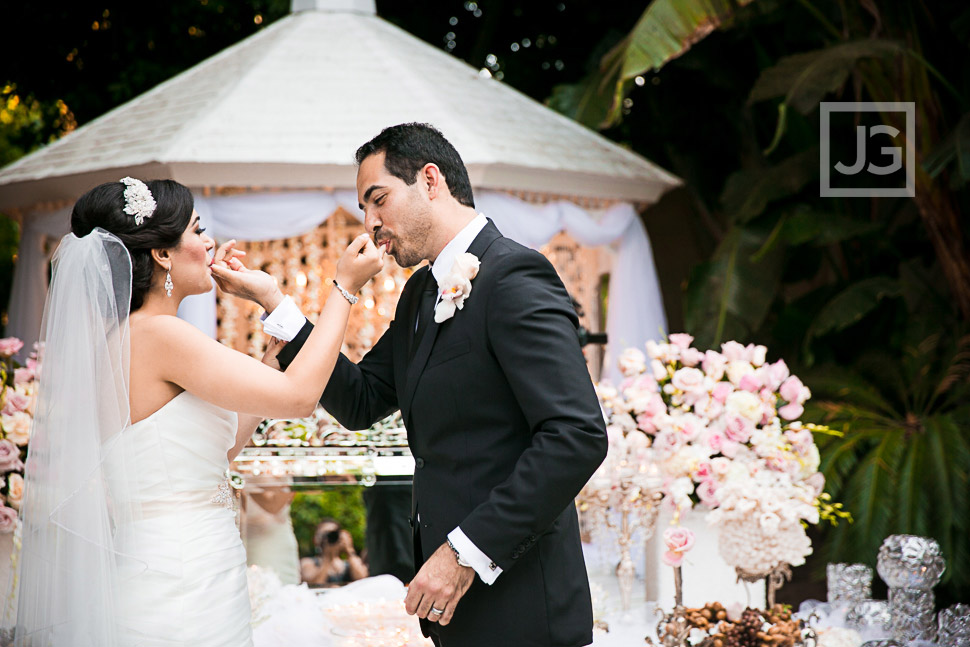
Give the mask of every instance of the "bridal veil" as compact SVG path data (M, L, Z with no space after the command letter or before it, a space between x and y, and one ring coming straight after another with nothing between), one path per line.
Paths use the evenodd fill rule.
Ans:
M14 645L31 646L113 647L119 644L115 613L120 574L136 572L140 566L114 548L113 530L137 519L139 512L123 493L134 477L123 436L129 424L128 386L130 353L128 321L132 275L130 254L118 238L99 227L80 239L71 233L63 238L52 261L53 272L42 324L42 366L33 428L26 465L26 488L21 511L22 533Z

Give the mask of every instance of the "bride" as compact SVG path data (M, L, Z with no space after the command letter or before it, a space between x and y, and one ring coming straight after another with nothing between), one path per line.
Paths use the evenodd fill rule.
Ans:
M280 347L276 342L262 363L218 343L175 316L182 298L210 291L213 262L248 273L229 243L210 256L215 244L200 227L190 190L174 181L125 179L94 188L77 201L71 217L72 233L64 237L53 259L53 274L42 328L43 364L22 509L23 531L15 644L26 646L244 646L252 644L245 552L237 529L226 475L230 460L239 452L262 417L299 417L311 414L335 364L355 292L383 266L383 254L365 234L355 238L337 264L335 283L307 346L285 373L270 368Z

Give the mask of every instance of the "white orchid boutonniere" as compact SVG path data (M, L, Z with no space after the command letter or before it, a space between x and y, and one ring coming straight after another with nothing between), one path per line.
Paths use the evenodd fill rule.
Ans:
M476 277L480 266L480 260L472 253L462 253L457 256L448 275L442 280L438 282L440 300L435 309L435 322L439 324L454 316L456 310L462 309L465 301L468 297L472 289L471 281Z

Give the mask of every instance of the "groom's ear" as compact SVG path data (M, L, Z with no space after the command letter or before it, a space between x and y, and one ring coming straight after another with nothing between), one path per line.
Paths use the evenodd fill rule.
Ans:
M442 189L447 190L444 176L437 165L433 163L428 163L423 167L419 173L419 180L426 189L429 199L433 200L442 195Z

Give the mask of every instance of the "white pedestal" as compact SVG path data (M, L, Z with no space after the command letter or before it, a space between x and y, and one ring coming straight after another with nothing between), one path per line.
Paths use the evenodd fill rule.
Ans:
M763 579L754 584L739 583L734 569L725 563L719 554L717 532L705 523L706 507L682 514L680 524L695 533L695 545L686 555L682 568L684 604L688 607L697 607L715 601L728 605L735 603L762 609L766 601L766 589ZM670 525L672 514L666 506L661 509L654 537L646 543L644 568L646 583L646 599L656 601L664 610L672 608L674 600L674 580L673 569L662 562L661 557L665 550L662 537L663 533Z

